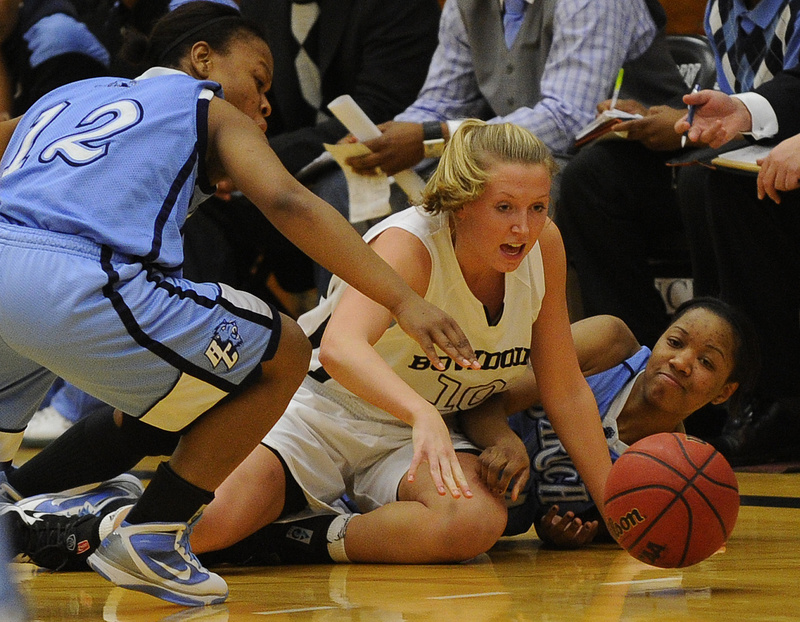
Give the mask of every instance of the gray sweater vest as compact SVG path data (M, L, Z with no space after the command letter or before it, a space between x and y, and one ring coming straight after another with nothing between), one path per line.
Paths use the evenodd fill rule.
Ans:
M528 9L517 37L510 51L505 45L501 10L497 0L457 0L471 49L473 65L479 88L491 109L486 117L507 115L520 107L533 107L541 98L540 83L553 38L553 18L557 0L537 0ZM650 48L641 56L625 65L626 72L620 97L637 99L646 105L662 104L687 90L663 40L663 33L659 33ZM598 94L597 103L610 96L613 84L609 84L608 92Z

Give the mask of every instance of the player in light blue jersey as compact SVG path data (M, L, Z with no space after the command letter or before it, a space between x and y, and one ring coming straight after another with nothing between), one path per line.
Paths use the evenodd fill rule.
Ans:
M228 596L226 582L200 565L188 546L189 527L212 498L215 489L279 418L307 369L311 347L297 324L257 298L217 283L195 283L182 278L181 229L199 200L213 192L216 182L229 178L293 243L383 306L439 366L434 343L465 366L478 366L470 345L455 321L417 294L363 242L345 219L288 175L263 136L270 108L266 96L272 77L272 55L258 28L243 20L237 10L212 2L191 2L175 10L157 23L143 51L151 69L136 79L97 78L64 86L45 95L23 116L0 125L0 323L0 484L25 496L105 479L130 469L144 455L170 455L123 523L105 537L89 564L113 582L188 606L220 602ZM118 409L113 417L85 420L70 429L46 455L14 471L10 467L25 426L57 375Z
M597 402L612 461L632 443L654 433L682 431L684 419L708 403L719 404L734 396L732 407L739 407L753 388L759 367L758 347L753 326L746 316L732 306L714 298L695 298L678 308L671 324L651 350L639 345L631 331L618 319L605 315L589 318L573 324L573 335L579 360ZM534 374L529 374L521 383L507 392L505 405L497 403L461 416L466 431L487 448L481 457L484 476L498 495L509 489L509 519L504 536L527 532L533 524L541 539L550 544L574 548L591 541L604 527L596 508L574 464L563 447L538 399ZM525 404L536 404L511 416L505 425L505 412L512 412Z

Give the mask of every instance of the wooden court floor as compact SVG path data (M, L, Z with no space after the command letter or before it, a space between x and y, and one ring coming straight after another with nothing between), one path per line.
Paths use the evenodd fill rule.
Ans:
M457 622L504 621L642 621L659 620L723 622L800 620L800 473L746 472L738 474L742 505L735 529L725 549L700 564L681 570L665 570L646 566L613 545L598 545L579 551L554 551L541 548L534 532L500 541L489 553L465 564L434 566L345 565L297 566L221 570L229 585L230 595L226 604L196 609L178 607L149 596L113 586L94 573L54 573L38 571L31 564L12 564L10 572L28 606L31 621L53 622L69 620L123 622L351 621L389 622L412 621Z

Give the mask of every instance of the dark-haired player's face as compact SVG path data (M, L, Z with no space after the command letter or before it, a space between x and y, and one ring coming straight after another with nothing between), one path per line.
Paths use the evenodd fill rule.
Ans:
M671 412L691 413L710 402L719 403L727 398L736 387L736 383L729 383L728 379L735 366L735 344L733 332L727 321L705 308L694 308L687 312L667 329L653 348L652 355L645 371L646 393L650 401Z
M247 35L233 39L225 53L213 53L210 58L208 79L219 82L222 86L226 100L258 123L262 130L266 131L266 117L272 112L266 94L271 85L273 74L273 59L269 48L264 41L255 36Z

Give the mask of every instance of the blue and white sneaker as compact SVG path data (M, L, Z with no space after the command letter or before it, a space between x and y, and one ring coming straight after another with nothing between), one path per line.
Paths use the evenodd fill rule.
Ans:
M117 529L109 535L87 560L90 567L103 577L121 587L147 593L167 601L186 606L200 606L223 603L228 595L227 583L220 576L205 569L191 550L189 544L190 527L185 523L153 523L131 524L124 520Z
M64 516L80 516L89 514L99 516L124 505L130 505L136 502L145 488L138 478L130 474L125 473L82 493L45 493L25 498L17 502L16 506L26 511Z

